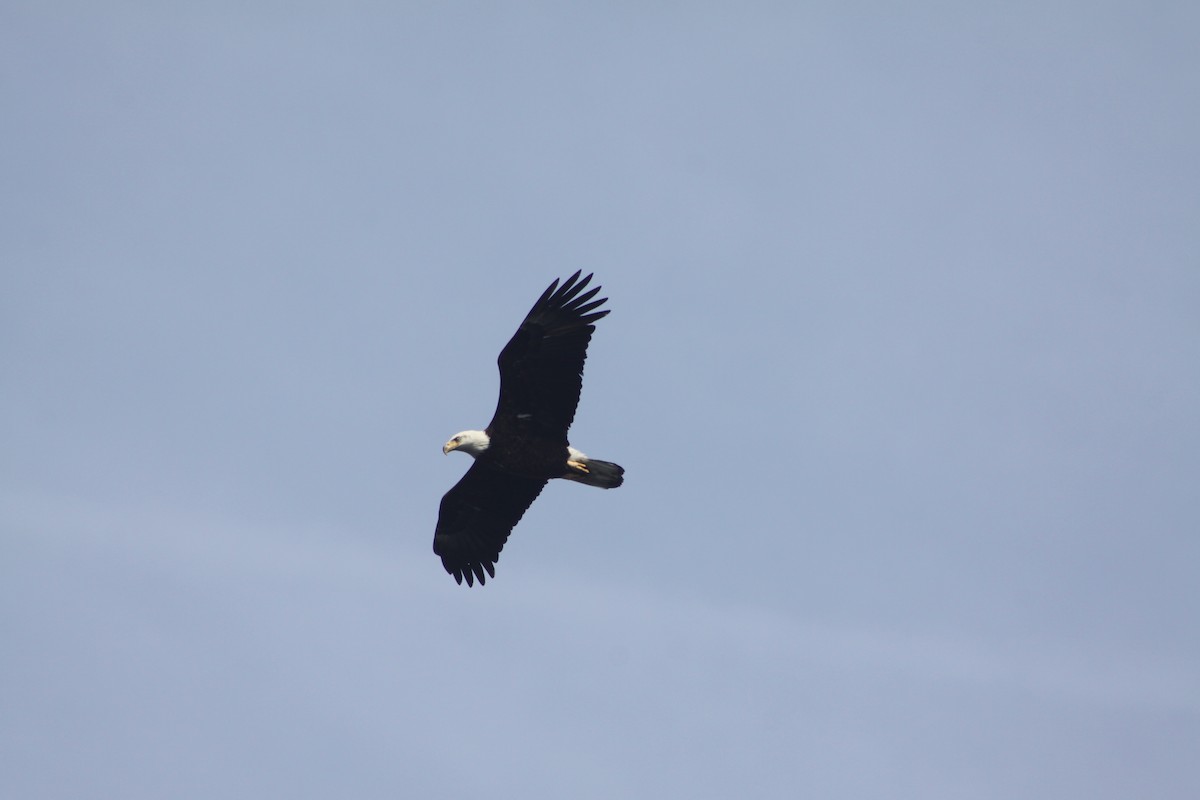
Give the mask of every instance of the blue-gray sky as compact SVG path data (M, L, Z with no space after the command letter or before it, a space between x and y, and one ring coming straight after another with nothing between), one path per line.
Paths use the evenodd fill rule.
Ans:
M1200 794L1200 508L1200 104L1199 14L1192 3L829 4L201 4L8 2L0 12L0 261L0 431L0 793L6 797L649 797L1191 798ZM439 451L448 435L491 418L498 350L548 281L579 269L596 272L614 309L594 338L572 442L629 470L620 491L553 484L517 528L486 588L457 587L429 550L438 500L470 463Z

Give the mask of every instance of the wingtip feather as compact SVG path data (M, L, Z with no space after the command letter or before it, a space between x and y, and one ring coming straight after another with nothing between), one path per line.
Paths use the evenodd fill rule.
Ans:
M577 308L588 301L598 293L603 287L598 285L574 297L570 302L567 307L573 308Z
M582 270L578 270L564 281L556 294L561 299L567 299L571 294L573 289L576 289L576 283L579 279ZM588 278L585 278L579 286L586 285Z
M542 294L534 304L530 313L537 309L549 300L553 296L559 285L559 279L556 278Z
M590 303L580 306L575 309L575 312L582 315L588 313L604 304L608 298L601 298Z

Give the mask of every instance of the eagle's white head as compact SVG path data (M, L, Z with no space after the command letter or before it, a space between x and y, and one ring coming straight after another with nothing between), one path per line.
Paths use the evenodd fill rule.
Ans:
M459 433L452 437L443 447L443 453L447 454L454 450L460 450L476 457L486 451L490 444L490 440L486 432L477 430L467 430Z

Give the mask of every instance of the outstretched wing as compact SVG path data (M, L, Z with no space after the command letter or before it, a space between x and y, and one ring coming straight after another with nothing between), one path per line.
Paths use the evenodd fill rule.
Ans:
M500 394L496 412L487 430L490 436L532 437L567 444L567 431L574 417L580 394L586 350L594 329L593 323L608 314L608 310L596 311L607 299L592 300L601 287L583 291L592 277L591 273L581 280L579 270L560 285L556 279L539 298L499 356Z
M485 574L494 578L494 565L512 529L544 487L546 482L519 476L490 467L484 462L476 461L463 477L442 499L433 545L434 553L441 557L444 568L461 584L464 577L470 587L478 579L482 586L486 581Z

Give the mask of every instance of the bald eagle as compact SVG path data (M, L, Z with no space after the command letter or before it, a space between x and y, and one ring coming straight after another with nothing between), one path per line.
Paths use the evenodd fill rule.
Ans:
M622 485L624 469L615 463L590 458L569 445L567 435L579 401L586 350L597 322L610 311L596 311L607 299L592 300L601 286L584 291L593 275L581 279L579 270L560 285L557 279L543 292L498 357L500 392L495 414L485 431L467 430L454 435L443 447L444 455L456 449L474 456L475 463L441 501L432 549L460 585L464 578L469 586L495 576L494 566L509 534L550 479L561 478L606 489Z

